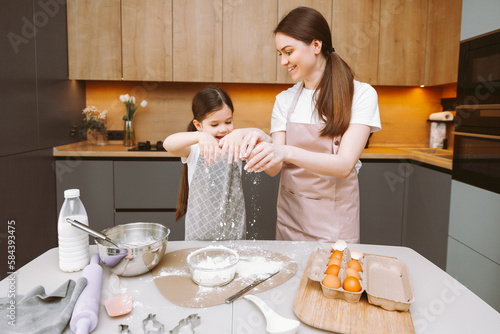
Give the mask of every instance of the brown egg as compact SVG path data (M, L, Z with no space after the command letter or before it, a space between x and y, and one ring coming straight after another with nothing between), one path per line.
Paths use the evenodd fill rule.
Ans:
M360 276L357 271L353 268L347 268L345 272L348 277L350 276L354 277L359 280L360 280Z
M337 289L341 287L341 283L339 278L335 275L326 275L322 282L324 286L330 288Z
M329 266L328 267L325 272L325 274L327 274L338 275L338 274L340 270L340 266L336 265L337 264L333 264Z
M332 257L332 259L331 257L328 263L328 267L329 266L333 264L335 264L339 266L341 265L342 260L336 257Z
M337 250L333 251L333 252L330 258L335 257L340 258L338 259L342 259L343 253L341 251Z
M354 277L350 276L344 280L343 286L344 290L351 292L360 292L361 290L361 286L360 282Z
M359 272L361 272L363 271L361 266L360 263L356 260L352 260L347 263L348 268L352 268Z

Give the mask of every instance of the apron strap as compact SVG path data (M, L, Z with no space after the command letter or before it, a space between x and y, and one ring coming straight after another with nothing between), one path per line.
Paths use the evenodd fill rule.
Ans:
M294 110L301 93L303 89L304 85L303 81L302 83L299 87L289 108L287 112L287 122L289 122L291 116Z

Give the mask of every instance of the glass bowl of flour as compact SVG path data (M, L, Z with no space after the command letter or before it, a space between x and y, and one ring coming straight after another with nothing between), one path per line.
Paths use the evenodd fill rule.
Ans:
M194 251L188 255L187 260L190 270L191 277L194 282L200 286L205 287L216 287L225 285L232 281L235 275L237 264L239 260L239 254L233 250L223 246L210 246Z

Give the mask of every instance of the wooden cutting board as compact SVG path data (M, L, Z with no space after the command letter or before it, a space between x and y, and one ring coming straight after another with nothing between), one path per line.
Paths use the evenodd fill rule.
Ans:
M339 299L329 299L324 296L319 282L310 280L307 276L307 272L312 260L311 255L301 280L293 305L294 312L301 321L313 327L330 331L342 333L415 333L410 311L403 312L397 311L389 311L385 310L380 307L369 304L365 292L358 303L352 303Z

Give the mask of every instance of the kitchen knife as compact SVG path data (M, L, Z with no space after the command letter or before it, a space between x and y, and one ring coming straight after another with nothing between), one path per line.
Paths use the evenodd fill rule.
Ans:
M232 302L240 297L258 285L269 279L279 273L281 271L278 271L274 273L265 278L257 280L252 283L246 287L242 289L233 295L227 298L225 301L228 304L232 303Z

